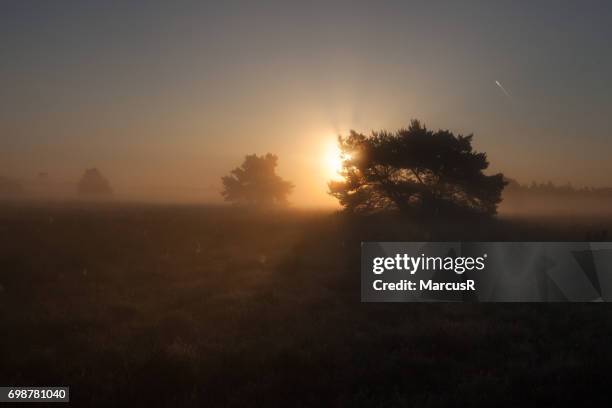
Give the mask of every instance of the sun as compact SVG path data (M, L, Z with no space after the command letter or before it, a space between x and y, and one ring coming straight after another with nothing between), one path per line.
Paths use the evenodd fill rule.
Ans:
M324 164L326 171L327 176L333 180L343 180L341 173L343 165L343 159L346 158L342 153L336 141L331 141L326 147L324 155Z

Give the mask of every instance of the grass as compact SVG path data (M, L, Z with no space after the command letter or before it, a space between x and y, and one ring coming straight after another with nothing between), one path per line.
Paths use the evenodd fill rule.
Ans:
M120 406L315 406L491 406L550 405L605 401L608 389L612 331L612 308L607 304L361 304L359 297L359 243L363 240L585 240L606 236L612 219L501 219L476 223L423 222L372 217L353 221L337 214L295 211L262 213L219 207L128 205L46 205L6 204L0 205L0 383L4 385L70 385L72 405L97 407Z

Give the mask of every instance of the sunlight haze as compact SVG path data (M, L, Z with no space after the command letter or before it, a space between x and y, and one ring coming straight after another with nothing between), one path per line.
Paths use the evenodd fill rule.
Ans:
M434 129L442 128L465 134L474 133L474 148L488 153L492 172L499 171L522 182L543 181L598 186L610 185L612 169L606 149L610 135L612 55L609 51L612 15L599 11L605 2L538 2L527 9L510 2L320 2L217 3L152 1L145 9L132 2L61 2L3 1L0 16L1 47L0 174L34 186L41 171L61 191L70 191L85 169L96 166L110 179L117 196L220 202L220 178L239 165L246 154L274 153L279 156L278 174L296 185L289 201L296 206L334 206L336 201L327 195L327 181L335 177L339 163L332 146L338 134L405 127L415 117Z

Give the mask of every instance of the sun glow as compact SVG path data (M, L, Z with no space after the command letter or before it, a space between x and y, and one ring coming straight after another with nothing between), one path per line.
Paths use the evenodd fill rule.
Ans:
M342 153L336 141L329 143L324 154L324 165L329 178L333 180L342 180L343 178L341 174L343 162L343 160L347 158Z

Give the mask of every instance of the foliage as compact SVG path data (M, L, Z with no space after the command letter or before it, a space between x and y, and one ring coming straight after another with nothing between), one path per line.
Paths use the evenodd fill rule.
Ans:
M339 144L343 157L342 181L329 181L330 194L337 198L342 206L349 212L369 212L389 209L435 215L443 213L470 212L490 215L495 214L505 182L502 174L486 175L482 172L489 166L485 153L475 152L472 147L472 136L456 135L447 130L430 131L418 121L414 119L408 128L392 133L386 131L374 132L368 137L352 130L347 138L339 137Z
M278 164L278 156L269 153L264 156L258 156L254 154L246 156L244 161L241 166L234 169L229 175L222 178L224 188L222 194L225 200L233 203L260 206L287 205L287 197L293 189L293 184L284 180L276 174L275 170Z

